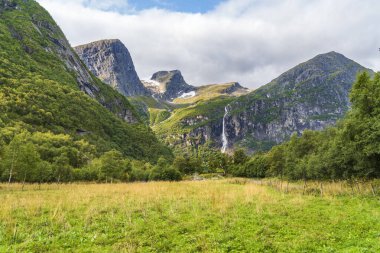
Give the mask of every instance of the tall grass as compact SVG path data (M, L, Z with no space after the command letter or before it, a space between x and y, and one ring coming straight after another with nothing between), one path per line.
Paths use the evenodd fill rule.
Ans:
M214 181L157 182L124 184L61 184L26 185L24 191L19 184L0 185L0 252L197 252L380 252L380 209L377 197L373 197L368 188L368 183L360 184L361 193L350 194L350 186L343 184L342 190L340 182L325 184L324 196L307 191L303 195L303 182L290 183L287 192L283 191L286 184L282 183L282 190L278 190L279 182L272 180L257 181L241 179L230 179ZM308 183L308 190L319 185Z
M271 187L281 192L286 193L309 195L332 196L342 196L346 195L357 196L366 196L370 195L375 196L380 196L380 180L351 180L329 181L295 181L295 182L277 179L267 179L263 180L256 180L252 181L257 184Z

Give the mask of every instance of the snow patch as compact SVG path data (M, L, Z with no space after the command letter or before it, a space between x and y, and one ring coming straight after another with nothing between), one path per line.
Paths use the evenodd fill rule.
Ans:
M184 99L194 97L196 94L196 92L194 91L190 91L192 92L184 93L180 96L178 97L181 98L186 98Z
M144 82L149 85L154 86L160 86L160 83L154 80L141 80Z

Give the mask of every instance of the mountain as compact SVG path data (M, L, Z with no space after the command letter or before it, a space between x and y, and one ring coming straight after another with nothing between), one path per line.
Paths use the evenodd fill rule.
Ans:
M252 151L265 150L288 139L294 133L301 134L305 129L320 130L335 123L338 119L342 118L349 108L348 94L358 72L363 71L373 72L363 67L357 63L336 52L330 52L315 57L291 69L269 83L254 91L250 92L235 82L223 84L194 87L187 83L179 70L167 71L160 71L154 74L150 80L142 81L142 85L150 91L139 96L133 95L130 100L145 123L150 124L161 139L171 146L180 149L184 147L197 147L201 145L206 145L223 150L231 150L237 147L242 147ZM106 72L114 72L112 65L97 56L97 51L89 50L85 59L96 58L97 67ZM124 60L119 60L116 66L122 68L122 62L131 62L130 55L123 55ZM138 76L132 72L127 75ZM91 63L86 64L92 69Z
M288 139L292 133L301 134L305 129L320 130L333 124L344 116L350 107L349 100L349 93L358 73L364 71L373 72L340 54L333 51L325 54L321 54L306 62L302 63L288 71L256 91L228 105L230 113L225 118L227 140L234 145L238 144L253 149L264 149Z
M363 67L357 63L336 52L332 52L319 55L310 60L299 65L284 73L266 85L248 94L235 98L218 98L199 103L194 106L174 111L171 117L153 128L165 142L178 148L189 147L197 147L205 144L222 149L223 145L227 151L237 147L242 147L252 151L265 150L289 138L292 133L301 133L306 129L319 130L334 124L338 119L342 118L349 108L348 94L358 72L363 71L373 72Z
M74 140L88 142L95 147L97 154L113 149L117 149L125 155L133 158L154 161L161 156L171 157L171 151L160 143L150 129L142 124L135 110L125 97L92 75L81 61L69 44L63 33L48 13L35 0L0 0L0 145L9 142L13 134L24 131L33 132L41 132L56 136L68 135Z
M172 101L176 98L183 96L186 93L195 92L196 88L186 83L180 71L178 70L174 70L172 71L161 71L154 73L150 80L146 81L143 81L143 84L152 92L154 97L157 98L168 101Z
M137 74L130 54L128 50L120 40L116 39L117 40L102 40L79 46L74 48L78 55L92 73L104 82L120 92L122 94L126 96L149 95L148 91L141 82Z

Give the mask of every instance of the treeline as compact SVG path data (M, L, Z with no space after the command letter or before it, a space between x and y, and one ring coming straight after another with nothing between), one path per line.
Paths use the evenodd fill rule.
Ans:
M193 155L178 154L175 158L160 157L155 163L143 160L137 160L131 157L127 157L115 149L105 152L97 150L97 146L83 139L76 139L66 134L56 134L52 132L28 132L23 125L11 127L7 126L0 127L0 181L4 182L39 183L59 183L79 181L88 181L106 183L115 182L154 181L179 181L186 175L201 174L211 174L216 173L225 175L246 162L248 158L243 151L238 151L230 157L211 148L204 147L199 149L197 153L189 152Z
M29 132L22 124L11 127L7 126L0 127L0 182L43 183L49 183L53 182L60 183L78 181L109 182L158 181L179 181L185 175L214 173L225 174L234 163L233 161L246 161L244 152L236 152L237 156L242 155L245 159L231 157L209 148L203 148L195 155L178 155L174 158L161 157L154 163L143 160L137 160L131 157L127 157L115 149L105 152L97 150L97 146L83 139L76 139L66 134L56 134L52 132Z
M99 154L95 146L84 140L74 140L71 136L63 134L54 134L50 132L37 132L31 133L16 127L5 127L0 130L0 179L4 182L40 183L53 182L91 181L104 182L122 182L137 181L160 180L180 180L182 176L180 172L171 166L172 161L169 161L162 157L154 164L125 157L121 152L114 150Z
M323 131L305 131L300 137L293 135L289 141L280 145L273 147L269 152L256 154L243 164L230 171L232 175L244 177L278 177L294 180L305 179L325 180L346 179L368 179L380 177L380 74L378 73L372 78L366 73L362 73L358 77L352 89L350 96L352 107L350 111L342 121L338 123L336 127L330 127Z

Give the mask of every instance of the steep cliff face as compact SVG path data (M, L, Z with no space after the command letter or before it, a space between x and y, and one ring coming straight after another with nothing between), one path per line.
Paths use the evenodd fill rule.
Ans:
M199 104L190 109L192 113L179 119L177 126L182 131L176 130L175 134L163 134L169 143L173 140L174 145L202 145L210 141L213 146L222 150L224 137L227 152L238 146L246 148L253 151L266 149L289 138L292 133L302 133L305 129L320 130L335 123L338 119L342 118L349 108L348 94L358 72L363 71L371 71L338 53L332 52L319 55L310 60L291 69L261 88L250 93L231 100L208 101L207 105Z
M146 81L143 81L144 85L151 91L154 97L164 100L171 101L185 94L196 90L196 88L186 83L180 71L178 70L174 70L172 71L161 71L154 73L150 80Z
M124 95L127 96L150 95L148 91L141 82L137 74L129 51L121 41L116 39L117 40L104 40L93 42L88 44L75 47L76 52L92 73L97 77Z

